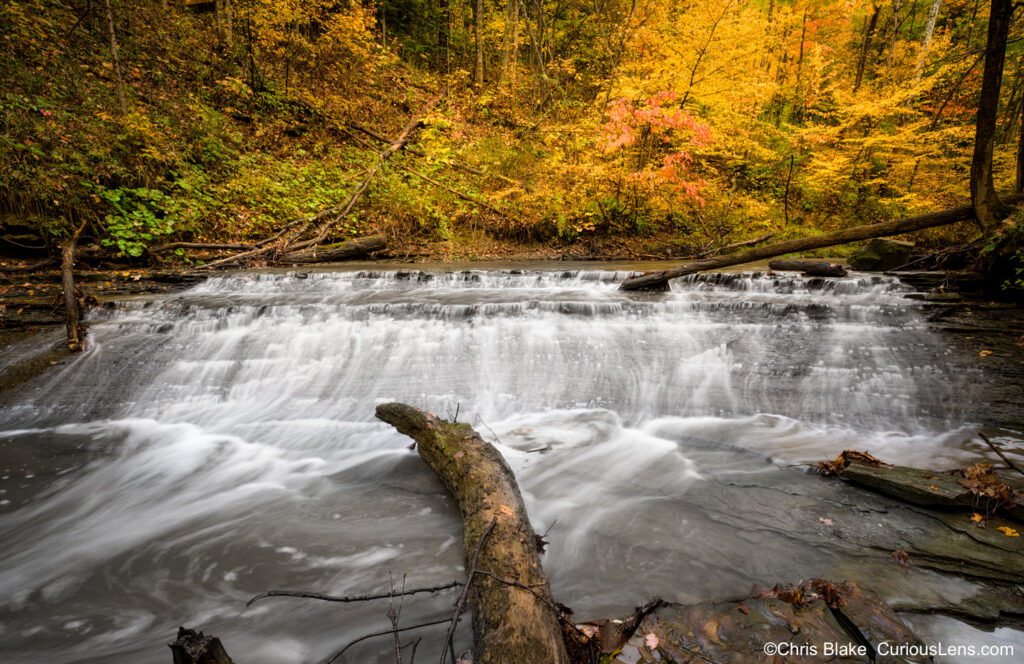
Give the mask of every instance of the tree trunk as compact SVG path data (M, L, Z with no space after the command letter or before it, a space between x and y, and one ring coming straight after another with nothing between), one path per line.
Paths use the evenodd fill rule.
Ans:
M117 42L115 33L113 13L110 0L104 0L107 18L109 42L115 77L120 116L124 116L127 112L123 80L119 63Z
M530 523L513 473L499 452L476 433L469 425L443 421L431 414L400 403L377 405L375 416L415 440L421 457L439 477L458 503L464 523L464 548L467 570L471 570L475 550L480 546L476 567L478 574L468 580L473 611L474 652L473 661L478 664L569 664L558 617L552 609L554 605L547 577L540 564L536 535ZM483 571L520 585L513 586L481 573Z
M356 238L340 243L305 249L287 253L280 257L280 262L287 263L315 263L343 261L365 256L372 252L384 249L387 244L382 236L377 235L360 238Z
M892 65L897 41L898 33L901 23L899 17L899 13L901 5L901 0L893 0L892 4L893 10L893 24L892 35L887 62L887 69L891 72Z
M865 71L867 58L870 51L873 34L876 28L880 12L880 5L874 5L871 16L865 27L864 37L858 60L854 88L855 93L862 83Z
M999 96L1008 34L1013 8L1011 0L992 0L981 93L976 121L976 137L970 177L971 198L976 220L983 231L987 233L1005 212L1005 208L995 191L992 169L995 131L999 104Z
M657 290L666 288L669 280L703 271L743 264L795 252L805 251L874 238L896 235L971 219L975 210L972 206L963 206L956 208L907 218L899 220L859 226L832 233L806 238L790 240L736 254L687 263L671 269L653 272L627 279L620 285L620 290ZM1009 203L1024 201L1024 195L1014 195L1007 197Z
M73 272L75 251L78 238L84 227L84 222L62 245L62 285L65 314L66 333L68 349L72 352L80 352L83 348L83 336L80 326L81 313L80 306L76 292Z
M483 0L475 0L473 7L474 35L475 47L474 85L479 89L482 89L484 82L484 57L482 36L483 28L483 15L484 11Z
M922 77L935 27L942 0L933 0L930 6L922 41L921 51L918 58L913 85L917 85Z
M1016 171L1015 192L1018 193L1024 192L1024 101L1021 102L1020 109L1020 122L1018 138L1018 144L1016 158Z
M519 0L509 0L506 8L505 23L502 47L502 60L499 84L504 86L509 80L509 70L512 63L513 35L513 30L518 31L519 11Z
M449 37L450 25L450 9L449 0L438 0L438 10L439 14L438 23L438 36L437 41L438 51L437 56L444 72L448 73L450 60L449 55L450 41Z

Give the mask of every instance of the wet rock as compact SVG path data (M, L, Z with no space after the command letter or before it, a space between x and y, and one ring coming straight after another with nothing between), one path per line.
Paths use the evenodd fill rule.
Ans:
M848 263L854 270L869 271L884 271L893 270L907 263L915 246L913 243L879 238L875 238L858 248L848 259Z

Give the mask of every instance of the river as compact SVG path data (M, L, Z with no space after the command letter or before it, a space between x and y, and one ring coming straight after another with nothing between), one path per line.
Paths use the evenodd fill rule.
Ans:
M852 545L830 545L827 521L849 519L873 499L784 466L831 458L846 447L868 451L891 462L944 468L973 463L989 453L972 435L983 425L1000 441L1020 437L1021 405L988 408L1010 388L966 340L952 341L929 322L929 310L892 277L864 275L839 280L745 273L699 275L676 281L669 293L623 293L616 288L627 273L602 265L504 268L233 273L216 277L179 294L126 300L92 315L87 352L49 370L2 400L0 419L0 660L11 663L170 662L166 646L180 623L218 634L239 664L286 664L322 661L352 638L388 627L384 604L348 605L271 598L246 609L247 598L274 587L344 595L386 590L390 579L410 587L461 579L461 526L452 502L403 436L373 418L374 404L400 400L473 425L505 454L520 480L534 525L551 543L543 559L556 597L583 618L623 614L654 595L685 602L741 595L755 583L793 582L815 576L856 581L893 599L924 591L956 597L972 591L968 582L918 570L909 576L883 552L870 555ZM949 619L910 618L929 637L1024 645L1024 633L1004 627L988 633ZM445 614L455 597L451 593L407 598L403 625ZM350 661L387 661L388 643L371 643ZM5 349L0 368L33 350L24 342ZM425 631L424 662L437 652Z

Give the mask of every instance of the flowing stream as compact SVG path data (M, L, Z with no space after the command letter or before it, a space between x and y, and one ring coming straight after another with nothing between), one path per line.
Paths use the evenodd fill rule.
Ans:
M987 374L929 326L922 303L905 298L907 288L888 276L823 279L745 273L701 275L675 282L670 293L630 294L616 290L625 273L605 269L244 273L217 277L176 295L128 300L92 316L89 349L5 398L0 415L0 660L14 664L41 662L170 662L165 646L181 623L219 635L239 664L316 663L363 633L387 629L386 602L356 605L273 598L245 608L248 597L280 587L343 595L386 591L389 585L424 586L461 579L461 526L454 505L403 436L373 418L374 404L397 399L471 424L496 443L517 473L534 525L551 540L544 559L556 597L583 618L624 614L656 593L679 602L745 594L754 583L792 582L816 576L859 581L891 599L921 591L952 597L974 592L969 583L919 571L909 577L885 555L830 544L831 530L820 520L870 504L871 498L782 466L831 458L844 448L866 449L890 462L945 467L974 463L986 450L967 441L985 420ZM447 614L455 594L407 597L403 625ZM1003 628L993 635L950 621L921 623L931 633L1021 643L1020 632ZM350 661L388 661L386 640L371 642ZM436 660L436 632L426 632L418 662Z

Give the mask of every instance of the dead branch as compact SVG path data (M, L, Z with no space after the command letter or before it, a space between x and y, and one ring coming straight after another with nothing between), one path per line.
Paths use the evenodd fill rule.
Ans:
M1010 460L984 433L979 432L978 435L1008 466L1022 474L1024 474L1024 470L1019 466Z
M250 607L258 601L270 597L292 597L321 600L322 601L348 603L369 601L394 597L395 593L354 596L334 596L312 592L283 590L272 590L259 594L247 601L246 607ZM458 587L464 584L458 581L453 581L445 585L404 590L398 594L405 596L428 592L433 593Z

